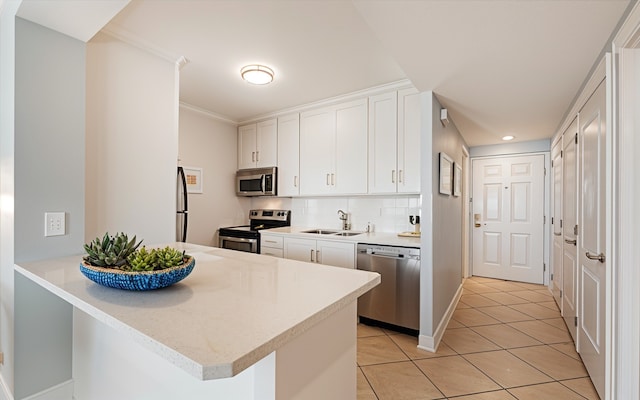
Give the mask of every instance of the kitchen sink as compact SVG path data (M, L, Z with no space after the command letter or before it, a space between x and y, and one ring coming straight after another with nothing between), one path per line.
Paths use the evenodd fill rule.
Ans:
M312 229L314 230L300 231L303 233L321 234L325 235L334 234L338 233L339 231L334 230L320 229Z
M339 232L334 235L339 236L352 236L359 235L362 233L360 232Z

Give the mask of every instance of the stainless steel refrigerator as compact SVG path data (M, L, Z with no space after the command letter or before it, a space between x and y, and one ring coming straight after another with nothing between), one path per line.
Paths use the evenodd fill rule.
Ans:
M176 241L181 242L186 242L187 234L188 212L188 203L186 179L184 171L182 167L178 166L177 171L177 203L176 226Z

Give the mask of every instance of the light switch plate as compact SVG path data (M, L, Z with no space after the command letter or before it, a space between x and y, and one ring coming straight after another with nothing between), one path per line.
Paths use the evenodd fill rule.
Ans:
M54 236L65 235L65 212L45 212L45 230L44 235L45 237Z

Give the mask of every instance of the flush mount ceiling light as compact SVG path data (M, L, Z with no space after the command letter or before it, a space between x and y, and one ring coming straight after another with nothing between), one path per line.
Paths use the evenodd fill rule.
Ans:
M516 137L512 135L505 135L507 136L503 136L502 139L504 141L510 141L514 139Z
M247 65L241 69L241 75L244 80L252 84L261 85L267 84L273 81L274 73L272 69L268 67L261 65L254 64L256 65Z

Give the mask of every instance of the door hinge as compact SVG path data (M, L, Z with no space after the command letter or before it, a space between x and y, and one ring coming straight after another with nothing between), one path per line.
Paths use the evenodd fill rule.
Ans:
M578 325L578 319L577 315L574 319L574 326L577 327Z
M575 136L575 144L578 144L578 133L576 133Z
M543 263L543 272L546 272L546 263Z
M546 167L544 167L544 176L546 176L547 172Z
M552 272L550 275L550 280L553 281L554 275Z
M554 225L554 217L552 217L551 220L551 224Z
M560 223L560 228L564 227L563 226L563 221L561 218Z
M578 234L578 227L577 223L574 227L574 235L577 236Z
M551 160L551 166L553 169L554 165L554 160Z
M564 297L563 296L563 292L564 291L560 290L560 298Z
M561 158L563 158L563 150L561 150Z
M547 224L546 223L546 215L544 215L543 218L543 225Z

